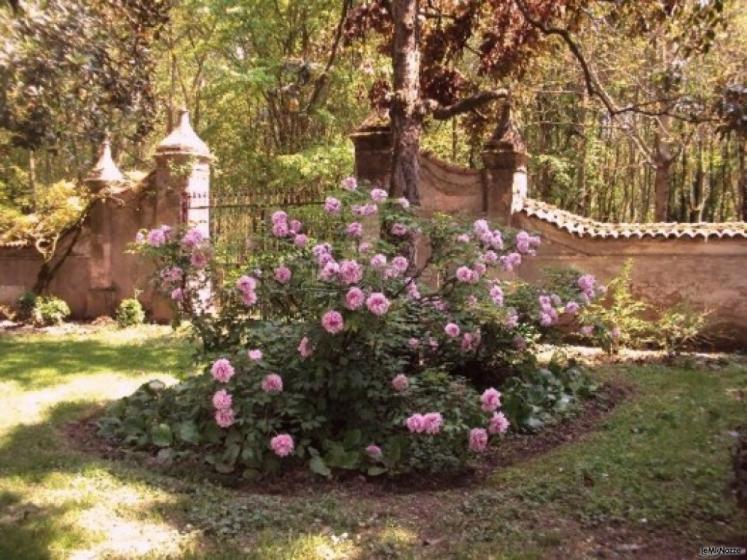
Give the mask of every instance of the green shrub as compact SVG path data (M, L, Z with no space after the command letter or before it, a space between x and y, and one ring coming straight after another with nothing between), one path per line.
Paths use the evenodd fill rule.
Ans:
M66 302L59 298L52 296L42 296L37 299L32 315L33 322L37 325L57 325L62 323L72 312Z
M120 328L125 328L142 324L145 318L145 313L141 304L136 298L123 299L118 308L115 317L117 324Z
M418 217L403 200L389 200L384 190L351 190L325 202L324 231L333 233L324 243L303 233L304 225L279 210L272 214L270 251L256 251L251 266L226 276L218 267L211 248L198 229L174 229L164 226L139 233L136 250L156 261L154 284L171 297L177 312L187 317L200 343L204 374L169 388L150 383L131 396L112 405L101 421L102 432L120 441L174 455L188 453L202 458L221 472L239 472L250 478L296 463L327 477L333 469L356 470L370 475L459 470L489 443L497 446L506 427L497 389L503 377L491 376L493 367L533 369L530 339L565 312L561 296L541 293L521 309L510 308L511 287L490 277L489 268L511 270L532 254L540 239L523 232L500 232L481 219L468 226L444 215ZM377 214L381 235L365 240L359 215ZM416 240L421 234L430 241L430 257L420 265L411 261ZM581 302L576 279L569 277L566 294ZM208 282L212 283L213 299L203 301Z
M657 345L669 354L677 354L688 344L698 339L707 324L708 314L693 309L688 305L683 303L667 309L661 316L655 324L653 337Z
M19 317L23 320L30 320L36 307L37 301L37 295L30 291L28 291L19 297L16 305L18 309Z

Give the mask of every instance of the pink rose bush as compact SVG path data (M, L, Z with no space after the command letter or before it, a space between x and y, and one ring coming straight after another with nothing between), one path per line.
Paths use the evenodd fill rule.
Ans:
M525 406L527 390L519 381L496 379L494 372L537 368L531 353L536 341L561 324L576 323L599 288L593 276L577 274L559 286L530 288L509 275L540 249L541 239L527 232L503 232L483 218L466 224L447 217L419 218L405 199L391 199L383 188L365 189L350 176L317 208L325 228L309 227L289 210L274 210L265 229L271 251L251 254L250 264L239 268L219 267L209 240L199 229L161 227L140 233L136 249L156 262L156 284L172 302L176 311L187 318L198 342L197 352L207 365L204 375L191 377L171 388L147 386L115 405L102 423L111 435L139 445L169 446L199 454L222 471L266 473L289 464L305 463L315 472L328 477L331 469L357 469L370 475L457 470L498 443L505 433L544 421L531 415L552 405ZM415 241L422 236L430 241L428 259L416 258ZM380 223L379 233L367 231L373 214ZM318 231L332 232L327 238L318 238Z

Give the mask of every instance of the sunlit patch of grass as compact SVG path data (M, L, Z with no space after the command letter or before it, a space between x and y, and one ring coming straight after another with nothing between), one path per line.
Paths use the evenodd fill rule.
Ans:
M488 483L471 487L377 497L339 489L284 496L239 492L201 480L198 474L176 478L128 461L109 461L71 449L61 429L67 423L87 416L107 401L128 394L153 377L174 383L190 371L189 346L181 335L160 327L0 338L0 558L145 558L239 559L498 558L595 557L598 542L588 536L611 525L641 534L672 535L689 548L696 542L722 542L747 533L747 524L728 493L730 432L747 418L747 368L737 363L718 369L648 366L615 367L595 373L602 379L621 374L637 388L634 397L620 405L596 430L578 441L496 473Z

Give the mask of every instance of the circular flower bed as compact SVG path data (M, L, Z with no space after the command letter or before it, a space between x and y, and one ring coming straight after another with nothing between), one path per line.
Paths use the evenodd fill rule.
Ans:
M221 472L241 471L250 478L301 462L320 475L329 475L332 468L356 470L372 475L457 470L498 442L514 422L520 425L538 409L525 394L503 395L483 373L501 367L536 369L530 352L532 342L565 316L572 316L595 295L594 278L566 276L554 292L527 294L496 278L500 271L511 272L536 250L541 240L524 232L502 232L481 219L467 225L447 216L417 217L405 199L391 200L382 189L359 189L353 178L346 178L339 193L328 197L322 208L326 229L337 232L324 242L284 211L273 212L268 229L272 250L256 253L246 268L231 274L219 267L208 242L195 228L180 232L165 226L139 234L135 249L156 263L158 288L170 297L178 313L190 319L207 371L169 389L149 383L133 395L112 405L100 423L103 432L128 444L199 455Z

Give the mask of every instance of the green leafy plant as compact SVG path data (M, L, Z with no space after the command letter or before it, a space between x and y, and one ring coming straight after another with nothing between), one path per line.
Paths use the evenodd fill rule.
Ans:
M631 278L633 266L633 260L627 260L619 274L606 285L606 297L593 302L583 309L580 319L584 326L582 331L606 351L611 354L617 352L621 346L643 346L651 341L651 322L643 317L643 314L650 310L649 306L635 297L631 289Z
M685 303L668 308L655 323L654 338L657 345L671 355L679 353L686 345L695 341L700 336L707 324L708 318L708 313L695 310Z
M168 388L152 383L113 405L101 420L102 432L122 442L155 450L161 455L195 453L220 472L239 472L250 478L272 473L293 462L304 464L317 475L330 476L335 469L360 471L372 475L459 470L491 442L497 443L508 424L499 409L501 376L490 376L492 366L516 370L519 364L532 363L529 344L539 318L563 314L561 296L542 294L522 310L509 307L511 287L490 278L489 268L514 268L540 241L525 232L499 232L482 219L467 225L447 216L418 217L404 200L389 200L384 190L357 190L351 177L346 187L325 203L326 241L308 237L301 222L281 211L274 212L266 230L281 250L257 251L246 268L233 272L221 270L200 230L163 227L141 232L135 249L157 263L154 284L171 297L176 312L188 318L198 340L199 358L209 364L202 375ZM416 263L412 253L420 236L428 238L431 250L425 262ZM362 216L375 216L375 231L365 231ZM571 278L567 293L579 301L579 289ZM221 275L227 279L223 285L214 280Z
M63 300L54 296L43 296L36 299L36 303L32 312L32 319L34 323L39 326L46 325L57 325L62 323L66 318L70 316L71 311L67 303Z
M516 430L523 432L535 432L568 416L577 411L580 403L592 396L598 389L597 385L583 367L573 361L568 362L555 355L547 367L535 368L510 378L504 386L504 410L511 419Z
M115 318L118 326L122 328L139 325L143 323L145 318L145 313L141 304L136 297L134 298L128 298L123 300L118 307Z

